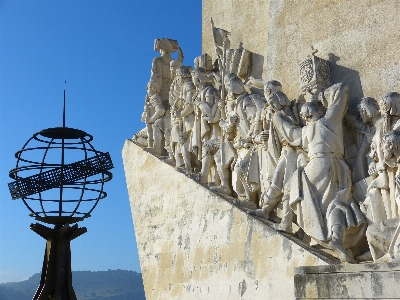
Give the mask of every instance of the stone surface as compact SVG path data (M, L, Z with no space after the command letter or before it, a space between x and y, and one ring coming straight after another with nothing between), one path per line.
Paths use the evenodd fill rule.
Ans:
M195 67L182 65L183 54L176 41L168 39L156 39L155 48L162 56L154 58L143 120L148 126L126 143L123 152L125 169L147 297L152 298L268 298L287 299L293 297L293 284L293 267L328 263L373 261L381 263L398 259L400 246L400 196L400 79L399 50L400 6L399 1L357 0L312 0L300 3L294 0L235 0L219 1L203 0L203 55L196 58ZM365 276L363 267L352 276L354 268L332 269L330 274L298 274L297 296L352 297L378 295L383 289L379 282L384 277L375 273ZM385 275L389 284L398 275L390 273ZM173 61L169 53L179 51L177 60ZM359 286L372 284L372 290L362 290ZM339 260L327 254L333 253ZM355 287L352 278L359 283Z
M301 266L315 266L339 262L332 257L305 245L290 235L278 233L257 218L249 215L234 205L145 151L127 139L123 149L123 159L144 284L146 299L294 299L293 277L295 268Z
M331 62L332 83L343 82L349 86L350 102L357 102L364 96L378 98L386 91L400 91L400 62L399 55L400 41L398 37L400 25L400 2L396 0L318 0L304 1L300 4L295 0L279 0L275 1L259 0L227 0L221 1L203 0L203 53L207 53L216 58L212 37L210 20L212 16L216 27L223 28L231 32L231 44L236 47L239 42L243 42L243 47L256 54L254 59L252 75L257 78L272 79L280 81L286 94L292 99L298 97L300 84L298 64L311 54L311 46L319 50L318 56Z
M302 267L296 268L294 280L295 284L295 293L296 299L393 299L398 299L400 294L400 263L389 263L375 264L345 265L335 265L311 267Z

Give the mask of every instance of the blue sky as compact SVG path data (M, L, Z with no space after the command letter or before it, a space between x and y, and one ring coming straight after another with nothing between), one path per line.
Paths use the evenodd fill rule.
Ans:
M81 129L94 136L93 145L98 150L110 153L114 163L113 180L104 186L108 197L100 202L90 218L78 224L88 228L87 233L71 242L73 270L88 270L127 269L140 272L140 268L121 155L124 141L145 126L140 120L152 59L158 55L153 49L154 39L165 37L177 39L184 53L184 65L193 65L194 58L201 54L201 0L163 1L142 0L134 1L15 1L0 0L0 283L25 279L41 270L45 240L29 229L29 225L35 222L21 200L11 200L7 185L11 180L7 174L16 164L15 154L34 133L46 128L62 126L62 112L64 81L67 82L66 126Z

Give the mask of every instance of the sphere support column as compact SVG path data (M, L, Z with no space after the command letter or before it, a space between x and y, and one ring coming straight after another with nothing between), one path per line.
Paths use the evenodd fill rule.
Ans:
M57 225L53 228L50 228L38 223L34 224L31 224L30 228L40 236L47 240L40 283L38 288L32 300L77 300L72 284L71 258L70 241L85 233L87 230L85 227L79 228L77 224L70 226L68 224L64 225Z

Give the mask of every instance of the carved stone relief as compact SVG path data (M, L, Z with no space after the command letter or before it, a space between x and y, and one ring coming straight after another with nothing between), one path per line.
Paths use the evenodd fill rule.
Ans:
M344 262L396 260L400 258L399 192L400 184L400 94L396 92L387 93L377 100L367 97L362 98L356 112L348 110L350 100L347 85L343 83L331 84L329 61L315 55L317 51L299 64L300 98L291 100L284 94L284 87L277 81L249 77L251 66L251 53L241 45L232 49L229 40L230 33L212 24L217 61L213 63L209 54L204 54L196 58L193 67L182 66L183 54L176 40L156 39L154 49L162 54L153 61L142 121L146 123L146 128L135 134L132 140L146 150L215 192L236 198L235 204L246 208L249 214L268 219L274 223L274 229L292 234L306 242L317 244L334 251L339 259ZM264 97L252 93L250 89L264 89ZM169 54L178 50L178 59L173 60Z

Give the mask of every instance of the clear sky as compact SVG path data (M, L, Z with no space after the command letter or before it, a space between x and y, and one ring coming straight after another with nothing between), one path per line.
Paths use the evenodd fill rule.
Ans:
M109 196L100 202L90 218L78 224L88 228L87 233L71 242L73 270L88 270L127 269L140 272L140 268L121 155L125 140L145 126L140 120L152 59L158 55L153 48L154 39L165 37L177 39L184 53L184 65L193 65L194 58L201 54L201 0L178 0L84 1L32 1L0 0L0 282L19 281L41 271L45 246L45 240L28 228L30 224L36 222L21 200L11 200L7 185L11 180L7 174L16 164L15 154L33 134L43 129L62 126L62 112L64 81L67 82L67 99L66 126L81 129L94 136L93 145L99 151L110 152L115 166L112 172L115 178L104 186Z

